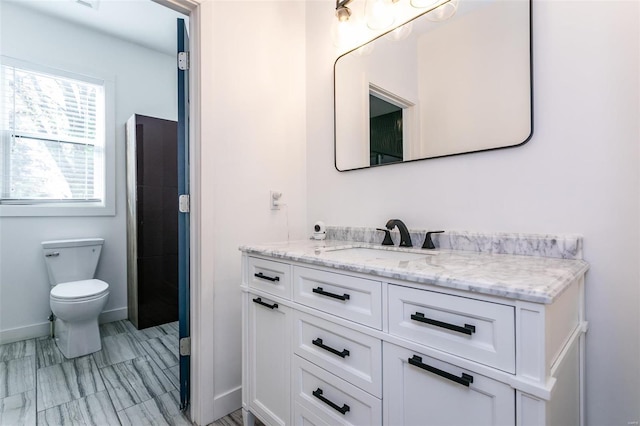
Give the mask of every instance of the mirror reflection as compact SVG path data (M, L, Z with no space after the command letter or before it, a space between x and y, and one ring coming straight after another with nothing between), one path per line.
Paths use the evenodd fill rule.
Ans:
M334 65L335 101L335 166L341 171L520 145L530 139L532 127L530 20L530 0L460 0L456 14L449 20L434 22L424 13L407 24L339 57Z
M403 161L403 154L402 135L403 131L402 118L402 107L386 101L372 93L369 96L370 138L370 165L376 165L385 164L393 162Z

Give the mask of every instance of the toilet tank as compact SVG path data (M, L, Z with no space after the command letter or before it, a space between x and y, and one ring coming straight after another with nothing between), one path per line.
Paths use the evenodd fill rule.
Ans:
M104 239L100 238L89 238L83 239L49 241L41 242L42 246L50 284L54 285L65 282L92 279L95 273L101 252Z

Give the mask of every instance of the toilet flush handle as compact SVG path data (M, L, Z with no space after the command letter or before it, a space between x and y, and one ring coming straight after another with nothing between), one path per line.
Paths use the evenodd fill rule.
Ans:
M60 255L60 253L58 252L53 252L49 253L47 253L46 252L45 257L56 257Z

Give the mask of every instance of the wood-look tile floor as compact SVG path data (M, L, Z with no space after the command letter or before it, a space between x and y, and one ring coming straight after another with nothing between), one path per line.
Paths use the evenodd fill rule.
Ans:
M177 322L138 331L129 321L124 320L101 325L102 350L93 354L69 360L64 358L52 339L45 337L7 344L0 346L0 426L63 425L90 425L107 426L130 425L138 426L151 425L192 425L187 417L179 410L178 371L178 331ZM241 410L239 410L212 424L216 426L242 425Z

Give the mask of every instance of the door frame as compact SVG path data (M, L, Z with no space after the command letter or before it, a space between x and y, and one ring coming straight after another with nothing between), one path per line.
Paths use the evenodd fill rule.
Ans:
M192 421L200 426L213 422L216 417L214 410L215 389L213 373L214 360L213 341L213 290L203 287L202 282L212 282L213 268L208 266L207 271L203 271L203 254L201 189L201 166L200 162L201 140L201 79L202 59L201 52L202 28L201 24L202 8L202 0L151 0L157 3L189 16L190 55L189 80L189 158L190 170L189 174L190 194L190 263L189 267L190 277L190 301L191 363L190 369L191 397L189 416ZM209 281L203 281L203 276L210 277ZM207 254L212 251L205 247Z

